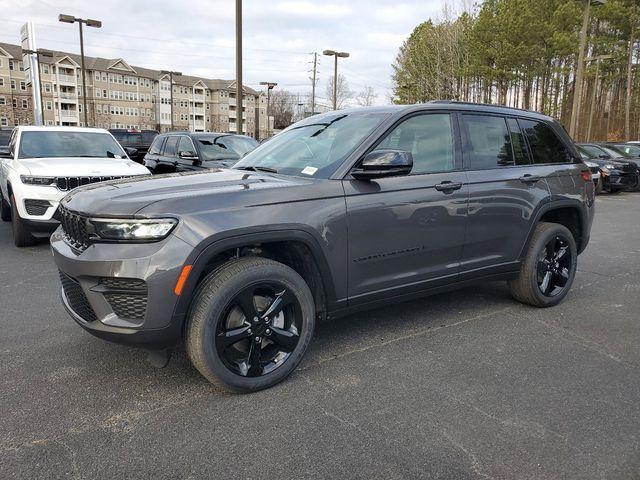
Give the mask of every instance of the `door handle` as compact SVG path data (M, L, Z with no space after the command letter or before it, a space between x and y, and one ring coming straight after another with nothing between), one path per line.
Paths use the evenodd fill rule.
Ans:
M455 190L457 190L461 188L463 184L459 182L443 181L442 183L438 184L435 185L435 189L442 192L449 193Z
M541 178L540 176L528 174L525 174L525 175L519 178L519 180L523 183L528 184L532 184L538 182Z

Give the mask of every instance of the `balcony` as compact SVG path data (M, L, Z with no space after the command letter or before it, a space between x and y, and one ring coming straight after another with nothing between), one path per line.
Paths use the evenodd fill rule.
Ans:
M78 119L78 112L74 110L64 110L60 111L59 116L61 121L77 121Z
M195 115L204 115L205 113L205 109L202 107L193 107L192 112Z
M78 99L77 93L61 92L58 95L61 102L68 103L76 103Z
M205 95L203 94L193 94L193 101L196 102L204 102L205 100Z
M70 84L74 85L78 82L76 82L76 77L71 75L66 75L60 74L53 78L56 80L61 84Z
M192 123L193 123L193 127L194 129L203 130L205 129L205 121L203 120L193 120Z

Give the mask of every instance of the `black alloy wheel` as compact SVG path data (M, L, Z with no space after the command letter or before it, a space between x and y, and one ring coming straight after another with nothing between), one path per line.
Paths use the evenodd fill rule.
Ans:
M276 281L269 281L250 285L238 292L223 313L223 320L219 322L215 338L216 350L226 367L234 373L244 377L259 377L272 372L284 364L299 343L302 323L302 310L299 302L286 286Z
M571 252L568 239L559 235L548 242L538 258L537 267L537 278L538 286L542 294L548 297L553 297L559 295L565 288L571 276L571 269L573 264Z

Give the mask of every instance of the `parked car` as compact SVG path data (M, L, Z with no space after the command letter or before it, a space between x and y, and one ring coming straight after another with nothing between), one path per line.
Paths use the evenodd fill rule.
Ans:
M13 128L0 128L0 147L7 147L9 144L9 142Z
M8 147L0 147L0 210L2 221L12 221L13 238L16 246L21 247L31 245L37 237L45 237L58 227L59 221L57 210L60 199L75 187L109 179L145 175L149 175L149 171L144 167L130 160L126 153L111 134L103 129L68 127L43 127L21 126L14 129ZM135 154L133 148L130 153Z
M142 163L143 159L158 133L157 131L153 130L121 129L110 129L109 131L118 141L123 148L135 148L137 152L131 159L139 163Z
M614 151L619 155L624 158L632 160L636 162L640 160L640 146L631 144L619 143L607 143L602 145Z
M151 357L156 365L165 365L172 347L183 340L192 363L208 379L240 392L262 389L281 381L297 367L312 339L316 318L333 317L480 282L507 279L513 298L528 305L547 307L558 304L567 295L576 274L577 258L588 244L594 212L594 188L590 173L561 125L548 116L509 108L449 102L434 102L422 105L360 108L327 113L298 122L257 148L232 167L128 182L125 189L111 183L81 188L62 200L63 225L51 236L52 251L62 279L63 302L71 317L83 328L101 338L155 350Z
M580 153L583 159L583 163L588 167L591 172L593 183L594 181L595 190L596 194L601 193L603 189L603 185L602 174L600 166L597 162L592 160L585 154L579 150Z
M234 164L247 153L255 148L259 144L256 140L250 137L242 135L213 133L173 132L159 135L154 141L143 162L153 173L170 173L184 171L190 171L229 167Z
M577 146L580 153L588 156L590 161L599 164L602 178L602 189L610 193L618 193L625 190L629 190L637 188L639 184L639 174L638 165L634 162L629 161L624 158L618 153L611 149L602 145L594 144L578 144Z

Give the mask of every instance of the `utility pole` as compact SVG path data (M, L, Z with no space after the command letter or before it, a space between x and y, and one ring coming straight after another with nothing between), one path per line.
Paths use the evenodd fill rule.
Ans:
M337 110L337 100L338 80L337 69L338 57L345 58L349 57L349 53L345 52L339 52L331 50L324 50L322 55L330 56L334 56L334 70L333 93L333 110Z
M102 22L98 20L78 18L71 15L60 14L58 18L60 22L71 24L77 22L79 25L80 45L81 59L81 66L83 89L83 109L84 123L85 127L88 127L87 94L85 68L84 43L83 38L83 23L90 27L101 28Z
M236 0L236 105L236 131L240 136L243 132L243 127L242 123L243 119L243 101L242 68L242 0Z
M270 82L262 81L261 80L260 85L267 86L267 138L269 138L271 129L270 126L270 91L278 84L275 82Z
M573 98L571 120L569 133L573 140L576 141L577 130L580 112L580 103L582 95L582 87L584 72L584 62L586 45L587 39L591 5L603 5L607 0L583 0L584 5L583 20L580 35L578 58L576 71L576 75L574 79L574 94Z
M313 66L312 88L311 107L311 115L315 115L315 99L317 70L317 57L318 55L316 51L312 54L314 55Z
M173 94L174 86L173 75L181 76L182 72L163 70L161 70L160 74L167 75L168 73L170 80L170 125L171 131L174 131L174 99Z

